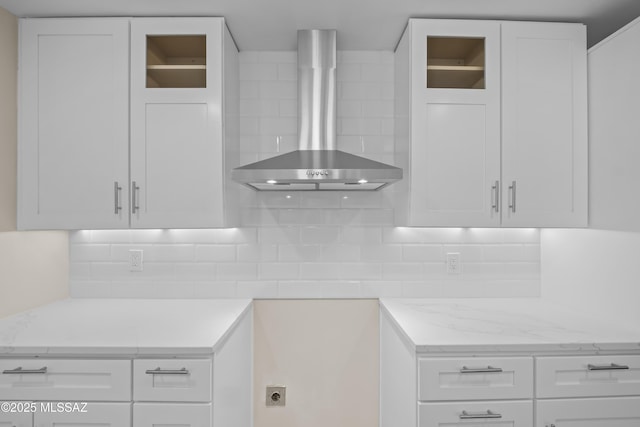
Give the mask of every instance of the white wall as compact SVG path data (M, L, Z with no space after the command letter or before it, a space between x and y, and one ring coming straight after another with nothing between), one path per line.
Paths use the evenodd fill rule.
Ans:
M240 211L241 228L222 230L157 230L79 231L71 234L71 286L73 296L158 297L343 298L389 296L427 297L453 296L538 296L540 287L539 231L534 229L459 229L395 228L394 224L392 186L379 192L342 192L252 193ZM276 136L282 136L280 152L292 151L297 145L297 77L295 52L240 52L240 134L242 163L248 163L278 154ZM389 163L394 162L393 117L393 52L338 52L338 148ZM128 249L144 249L145 272L129 273L127 263ZM446 275L444 259L447 252L461 252L462 275Z
M378 425L379 379L379 363L378 304L376 300L301 300L295 301L282 300L278 301L255 301L254 306L254 411L255 425L262 427L324 427L329 426L370 427ZM265 386L281 384L287 386L286 407L265 407Z
M17 101L17 66L18 30L17 19L0 7L0 317L2 317L64 297L68 294L68 238L66 232L41 232L35 233L15 232L16 224Z
M541 232L542 262L542 297L594 313L600 318L612 318L636 324L640 323L640 233L590 229L578 230L546 229Z

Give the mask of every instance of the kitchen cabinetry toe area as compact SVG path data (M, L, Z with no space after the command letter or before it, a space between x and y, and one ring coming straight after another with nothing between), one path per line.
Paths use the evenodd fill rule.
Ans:
M9 410L0 412L0 425L50 427L62 425L71 426L150 427L154 426L221 427L250 427L252 423L252 313L250 300L205 301L171 300L67 300L0 320L0 399Z
M390 427L399 425L424 427L483 426L547 427L578 426L583 427L600 426L632 427L640 425L640 330L629 329L538 300L386 300L381 300L380 332L381 398L381 427Z

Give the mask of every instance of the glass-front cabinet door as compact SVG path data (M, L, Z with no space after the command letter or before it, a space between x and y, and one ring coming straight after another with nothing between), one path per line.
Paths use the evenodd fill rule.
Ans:
M222 206L224 173L222 157L223 81L223 42L229 38L223 18L142 18L131 20L131 183L131 226L135 228L160 228L181 226L186 228L220 226L222 221Z
M411 125L412 141L411 172L420 176L412 181L412 222L437 226L500 226L500 23L491 21L411 20L411 67L413 121Z

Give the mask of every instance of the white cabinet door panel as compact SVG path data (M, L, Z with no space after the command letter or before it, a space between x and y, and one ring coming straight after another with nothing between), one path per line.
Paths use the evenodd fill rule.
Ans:
M537 400L536 427L636 427L640 425L640 398L581 399L549 400Z
M212 400L212 367L211 360L165 359L134 360L134 401L179 401L204 402ZM161 371L171 371L162 375Z
M221 226L223 219L223 196L225 177L222 132L222 43L224 24L221 18L141 18L132 20L131 29L131 179L139 189L136 193L136 210L132 209L131 224L132 228L188 228ZM163 87L147 87L146 73L147 37L156 35L206 35L206 87L191 88Z
M0 427L32 427L33 423L33 413L15 413L0 411Z
M578 24L504 22L502 26L502 80L503 84L502 99L502 174L503 226L587 226L587 111L585 26ZM515 189L510 188L515 181Z
M435 20L412 20L411 25L411 115L411 151L409 157L411 175L406 178L411 180L408 225L443 226L500 226L500 213L492 207L496 203L494 185L500 178L500 24L495 22ZM482 39L484 44L485 77L483 89L437 88L427 88L428 40L432 38L443 38Z
M6 359L0 361L0 400L57 400L61 399L81 401L102 400L127 401L131 399L131 362L127 360L64 360L42 359ZM21 374L19 370L30 371Z
M144 403L135 403L133 407L133 425L136 427L211 427L212 411L212 404L174 404Z
M58 412L38 412L34 414L34 427L131 427L131 403L88 403L86 407L79 407L83 412L75 411L75 406L72 411L63 410ZM51 402L55 406L57 402Z
M469 357L467 358L423 358L418 360L418 372L419 400L471 400L529 398L533 397L533 359L529 357L511 358L481 358Z
M487 401L483 402L418 403L419 427L533 427L533 401L513 401L509 402L499 401Z
M20 57L19 182L19 204L18 227L24 229L128 228L128 128L129 120L128 95L129 57L128 38L129 24L127 19L35 19L21 21Z
M630 356L612 355L610 356L555 357L541 357L536 360L537 397L572 397L607 396L640 395L640 356Z

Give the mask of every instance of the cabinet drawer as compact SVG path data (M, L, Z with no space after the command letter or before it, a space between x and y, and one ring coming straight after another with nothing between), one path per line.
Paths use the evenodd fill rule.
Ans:
M640 395L640 356L615 356L549 357L537 358L536 365L537 397L543 398L554 397L575 397Z
M40 359L5 359L0 361L0 400L40 400L127 401L131 400L131 362L126 360L62 360Z
M212 404L170 404L148 403L135 403L133 413L133 425L136 427L172 427L176 426L185 427L211 427L212 413Z
M615 398L564 399L560 400L543 400L537 401L536 410L537 427L547 427L553 425L557 426L596 427L640 427L640 397L620 397Z
M167 359L150 359L146 360L134 360L134 401L150 401L207 402L212 400L212 383L211 360Z
M80 412L76 411L42 412L36 412L34 415L34 427L131 427L131 403L90 403ZM57 405L54 401L52 405Z
M0 427L32 427L33 423L33 417L32 413L22 413L18 412L14 413L10 412L0 411Z
M500 401L492 401L488 402L464 402L442 403L418 403L418 427L441 427L474 426L492 427L496 426L533 427L533 401L508 402Z
M419 401L457 400L515 399L522 398L531 398L533 394L533 358L447 358L437 359L425 358L419 360Z

